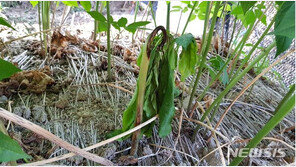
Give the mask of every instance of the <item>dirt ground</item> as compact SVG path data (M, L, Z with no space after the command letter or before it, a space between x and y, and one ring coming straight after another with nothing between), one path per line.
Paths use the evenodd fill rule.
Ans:
M1 58L16 63L23 70L37 70L49 68L49 76L56 82L42 93L33 93L24 91L0 96L0 107L7 109L11 108L11 112L23 117L41 126L67 142L82 148L95 144L106 139L106 135L113 130L121 127L122 114L129 102L135 89L137 75L137 69L133 65L131 60L124 60L124 53L129 49L134 56L138 55L141 42L146 37L147 33L139 30L135 44L131 44L131 35L125 32L120 35L119 39L114 38L118 35L116 30L112 30L113 47L112 70L115 82L111 86L106 83L107 76L106 65L107 55L104 48L106 44L106 35L101 33L99 49L95 52L85 51L82 44L69 44L69 53L56 59L45 57L39 52L40 48L39 35L13 42L0 50ZM191 137L196 124L183 118L180 136L178 138L178 129L180 111L177 110L176 119L173 120L173 131L167 138L158 138L158 128L154 127L152 138L145 137L140 141L137 165L222 165L219 150L210 155L209 153L219 146L213 139L207 141L211 133L207 128L201 128L192 142ZM284 86L279 86L278 82L266 79L257 81L252 92L246 92L234 106L226 117L218 130L225 138L217 136L221 145L229 142L233 143L222 148L224 158L229 162L232 157L227 154L229 148L243 147L246 143L234 142L239 139L248 139L253 137L271 117L275 108L287 90ZM29 3L22 2L21 4L15 3L2 4L3 8L1 12L9 19L18 31L12 31L6 28L0 28L0 39L4 42L28 34L39 31L37 12L36 8L32 9ZM9 134L18 141L26 152L33 157L33 161L50 158L68 153L68 151L17 125L11 124ZM91 36L93 27L93 19L79 9L73 9L69 14L61 31L63 35L67 31L81 39L87 45ZM129 139L125 141L117 141L91 151L110 160L115 163L120 164L120 157L129 153L131 141ZM268 136L284 141L295 148L295 135L293 131L283 132L284 128L289 128L295 124L294 112L286 117ZM287 158L245 158L243 165L286 165L294 162L295 152L292 148L287 148ZM217 114L214 118L215 124L232 100L254 76L248 74L226 97L219 107ZM131 13L132 7L120 8L121 4L111 4L112 15L116 20L124 15L129 21L134 19ZM56 162L50 165L98 165L88 160L78 156ZM222 84L217 84L208 91L207 96L214 99L224 88ZM260 147L287 147L282 143L267 139L260 143ZM208 73L204 73L196 93L201 93L209 81ZM53 26L59 26L64 6L61 4L57 9ZM195 110L191 118L197 120L201 115L199 110ZM180 109L181 97L176 100L176 108ZM185 83L188 87L193 77L189 77ZM204 108L208 105L205 98L201 103ZM183 97L190 97L187 91L182 92ZM184 113L184 118L189 118L190 113ZM143 17L140 13L139 19ZM185 98L185 102L189 100Z

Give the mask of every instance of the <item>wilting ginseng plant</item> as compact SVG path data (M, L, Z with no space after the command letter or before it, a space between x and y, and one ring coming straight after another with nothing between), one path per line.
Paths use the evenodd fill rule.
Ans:
M137 63L140 67L139 77L137 81L137 87L133 97L123 115L123 122L122 129L114 131L112 135L118 134L128 130L138 125L143 121L147 120L158 114L160 123L159 132L159 136L163 137L167 135L171 132L171 122L175 112L174 105L174 70L176 66L175 60L177 55L174 49L174 41L172 36L168 34L163 26L157 26L154 30L147 39L148 39L142 47ZM132 144L131 155L136 155L139 138L144 134L151 137L153 124L151 124L135 132L132 137ZM157 35L157 34L160 30L163 34Z

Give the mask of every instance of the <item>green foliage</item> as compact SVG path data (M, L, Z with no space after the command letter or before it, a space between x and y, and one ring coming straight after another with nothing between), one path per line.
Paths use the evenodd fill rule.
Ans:
M183 81L190 75L194 74L195 72L195 68L198 61L197 50L197 45L195 40L192 34L185 34L176 39L176 43L180 46L182 46L182 51L180 55L179 68L179 70L181 74L181 81Z
M153 42L154 46L150 53L150 57L151 58L147 59L146 50L146 42L142 48L137 63L140 64L141 70L144 64L149 63L147 71L145 84L141 83L143 80L143 73L140 72L135 93L123 115L122 129L114 131L109 137L128 130L134 127L136 117L137 107L137 100L141 94L139 93L139 89L144 90L139 85L145 85L144 101L143 106L143 116L142 121L145 121L151 118L157 114L159 114L160 125L159 128L159 133L160 137L164 137L168 135L171 131L171 122L173 118L175 112L174 105L174 100L175 94L179 94L175 88L174 83L174 70L176 62L175 61L177 56L174 47L175 43L172 39L167 42L163 48L164 52L158 51L158 47L161 39L161 34L155 37ZM149 137L152 133L153 124L141 129L141 134L144 134ZM126 139L128 136L122 139Z
M255 5L256 1L240 1L240 2L242 9L243 13L246 14L246 13L249 9Z
M168 60L164 60L161 67L160 72L159 88L158 95L160 98L158 99L159 105L159 118L160 122L159 135L160 137L164 137L168 135L171 131L172 130L171 126L171 122L173 118L175 112L174 103L174 72L171 68L169 62L168 64ZM167 59L169 58L164 58Z
M251 148L255 148L262 140L267 134L269 134L272 129L274 129L275 126L282 121L285 116L291 112L295 105L295 84L293 84L289 91L284 98L280 103L276 109L275 112L275 114L265 125L256 135L248 144L245 148L247 154L249 153ZM238 166L240 163L244 158L245 157L237 157L233 159L233 160L230 164L230 166Z
M134 34L139 27L140 29L140 27L148 25L150 22L148 21L140 21L132 23L125 27L126 30Z
M23 152L22 148L19 145L16 141L12 139L8 136L4 134L0 131L0 162L7 162L16 160L24 158L31 158L30 156Z
M34 9L34 7L40 2L38 1L30 1L30 2Z
M3 25L13 29L14 30L15 30L4 18L0 17L0 25Z
M6 61L2 59L0 59L0 81L6 78L8 78L14 74L22 70L20 70L20 69L16 67L12 64L11 63Z
M61 1L64 5L72 7L78 7L78 5L77 1Z
M103 16L100 12L96 11L88 11L87 13L91 15L91 17L92 17L97 21L104 22L108 21L107 20L104 15Z
M116 29L120 31L121 29L122 28L123 28L132 33L136 33L134 32L141 27L146 25L150 23L149 21L140 21L132 23L127 26L126 27L127 21L127 19L123 17L121 17L118 21L114 21L113 17L111 15L110 17L110 24ZM98 32L108 31L107 30L107 20L100 12L96 11L88 11L87 13L91 15L91 17L98 21Z
M183 81L190 75L194 74L195 72L195 68L198 61L199 60L197 54L197 46L195 41L194 41L189 45L188 49L182 49L182 51L180 55L179 68L179 70L181 74L181 81Z
M212 57L209 61L211 64L211 66L207 66L208 69L210 73L210 76L213 78L217 75L218 71L223 70L223 72L221 76L219 78L220 82L224 85L228 84L229 82L229 77L227 71L227 69L225 68L223 68L225 64L225 61L219 56L215 56L217 57Z
M92 6L91 7L91 2L89 1L80 1L81 7L82 5L85 10L86 12L87 10L87 12L91 10Z
M128 22L126 18L122 17L118 20L117 24L118 22L118 26L123 27L125 27L127 23Z
M279 10L276 15L276 18L274 26L274 30L272 34L274 34L276 39L277 50L276 55L277 56L289 48L292 42L292 41L295 37L295 2L290 1L286 1Z

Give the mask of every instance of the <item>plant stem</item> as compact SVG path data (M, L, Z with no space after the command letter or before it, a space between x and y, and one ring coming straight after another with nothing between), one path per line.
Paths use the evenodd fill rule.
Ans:
M246 154L247 156L250 151L250 149L256 147L267 134L269 134L270 131L275 128L276 125L280 123L281 119L282 121L284 117L291 112L295 105L295 84L293 84L289 91L280 103L275 111L275 114L265 125L256 135L248 144L245 148L246 150ZM239 157L235 157L230 164L230 166L238 166L244 158L245 157L241 157L237 156Z
M153 10L153 3L150 3L150 7L151 13L154 23L155 27L157 26L156 21L155 14Z
M108 76L108 81L111 81L112 80L111 65L111 53L110 38L111 29L110 28L110 12L109 1L106 1L107 15L107 44L108 60L108 66L107 70Z
M97 36L98 22L99 21L94 20L94 30L93 41L96 41ZM99 3L101 2L97 1L96 2L96 9L94 10L98 11L99 9Z
M187 19L186 23L184 27L181 35L183 35L184 34L190 20L192 14L194 10L198 3L198 1L195 1L191 11ZM219 3L220 3L220 2L219 1Z
M41 18L41 3L40 1L37 5L38 9L38 17L39 31L42 31ZM40 32L40 43L42 43L42 39L42 35ZM41 50L43 50L44 49L42 44L41 45Z
M182 16L183 11L181 11L180 14L177 27L175 35L176 34L178 34L179 27Z
M136 2L135 13L134 18L134 22L136 22L137 15L139 7L139 1ZM134 32L132 35L132 44L134 44Z
M219 10L220 3L218 0L215 5L215 7L212 19L211 26L209 31L208 36L206 40L207 40L207 44L204 50L204 45L202 48L202 59L200 63L199 67L194 84L189 101L187 109L187 111L190 111L194 95L196 91L197 86L199 81L199 79L202 73L206 59L206 57L208 53L210 46L213 34L213 32L215 24L217 18L217 14ZM209 6L209 1L207 5L208 6L207 9L206 17L209 17L210 13ZM204 34L203 36L205 36ZM206 27L205 28L206 30ZM204 31L205 33L205 30Z
M248 61L253 53L264 38L267 34L273 25L275 21L275 16L268 26L261 36L252 48L248 55L246 57L242 62L234 76L241 70Z
M43 1L41 2L42 4L42 23L43 31L46 30L48 30L50 26L49 23L49 16L50 2L48 1ZM45 33L43 33L44 46L45 50L45 56L47 56L48 50L48 42L47 44L48 40L47 33L46 31Z
M167 12L166 25L166 29L169 34L170 31L170 4L172 3L168 2L167 5Z
M205 121L204 120L209 113L214 107L215 106L220 103L220 102L228 92L240 79L244 77L249 70L258 62L263 58L268 55L268 54L274 47L275 46L275 42L274 42L268 46L262 54L257 57L256 58L256 59L252 61L248 67L246 68L230 82L228 86L223 90L211 105L206 111L204 115L202 116L201 121Z
M228 64L232 59L234 56L238 56L239 55L235 53L239 50L241 51L242 48L247 40L249 36L252 31L253 27L251 26L250 26L244 36L241 40L239 44L238 44L235 49L231 54L233 55L229 57L231 51L229 51L227 56L228 58L227 60L221 69L216 76L215 76L204 90L200 96L199 95L198 101L199 101L204 97L206 93L209 89L221 75L222 74L224 69L226 68ZM257 42L259 44L263 39L265 35L263 33L262 35ZM232 48L232 44L231 44L230 48ZM252 54L252 52L251 52L248 54ZM255 50L257 46L255 45L256 46L254 50ZM232 36L234 34L233 32ZM267 31L268 32L269 28ZM235 74L234 76L236 76Z

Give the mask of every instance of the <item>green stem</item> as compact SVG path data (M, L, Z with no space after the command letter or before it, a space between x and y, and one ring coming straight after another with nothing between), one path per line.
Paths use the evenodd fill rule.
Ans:
M94 20L94 32L93 41L96 41L97 36L98 22L99 21ZM96 11L98 11L99 7L99 3L101 2L97 1L96 2Z
M234 76L241 70L248 61L253 53L256 49L258 46L262 41L269 31L273 25L275 21L275 16L268 26L261 36L252 48L251 50L246 57L242 62Z
M48 1L42 1L42 25L43 31L46 30L48 30L50 28L49 21L49 16L50 2ZM45 52L45 57L47 54L48 50L47 45L48 47L48 43L47 32L44 32L43 35L44 44Z
M153 3L150 3L150 8L151 14L154 22L155 28L157 26L156 21L155 14L153 10Z
M262 140L266 135L270 133L271 130L275 128L275 126L279 124L284 118L285 116L291 112L295 105L295 84L293 84L289 91L280 103L275 111L275 114L265 125L256 135L248 144L245 148L246 150L246 155L248 155L251 149L251 148L255 148ZM231 163L228 165L233 166L238 166L245 157L241 157L237 156L239 157L235 157Z
M203 46L201 54L202 54L202 59L200 63L200 64L196 77L193 88L191 92L191 97L190 95L189 103L187 109L187 111L190 111L194 95L196 91L197 86L204 67L205 66L206 58L207 55L211 44L211 40L213 35L213 32L215 24L217 18L217 14L219 10L220 3L218 0L215 5L214 13L213 14L211 26L209 31L207 39L202 41L207 41L207 44L204 50L204 46ZM209 1L207 4L207 10L206 17L209 17L210 10L209 9ZM204 31L205 32L206 27L203 28L205 28ZM205 36L204 34L203 37Z
M185 25L181 35L183 35L184 34L190 20L192 14L194 10L198 3L198 1L195 1L191 11L188 17Z
M110 12L109 1L106 2L107 14L107 44L108 60L108 66L107 70L108 76L108 81L111 81L112 80L111 67L111 53L110 38L110 32L111 34L110 30L111 32L110 27Z
M134 22L136 22L136 20L139 8L139 1L137 1L136 4L135 9ZM134 32L132 35L132 44L134 44Z
M38 9L38 17L39 31L42 31L41 18L41 3L40 1L37 5ZM40 35L40 43L42 43L42 33L38 34ZM43 45L41 45L41 50L43 50Z
M169 34L170 31L170 4L172 3L168 2L167 5L167 12L166 25L166 29Z
M200 96L199 95L198 101L199 101L204 97L206 93L209 89L215 82L215 81L219 79L219 78L223 72L223 71L227 66L230 61L231 61L234 56L239 56L237 55L236 54L238 50L242 51L241 50L248 38L251 32L253 27L251 26L250 25L247 31L240 42L239 43L236 47L234 51L231 54L233 55L229 57L231 51L229 51L227 56L228 58L227 60L221 69L216 76L215 76L204 90ZM232 43L230 47L231 49L232 47Z
M268 55L269 52L274 48L275 44L275 42L274 42L268 46L262 54L256 57L256 59L254 59L250 65L246 68L230 82L228 86L222 91L212 104L206 111L203 115L201 119L201 121L205 121L204 120L208 115L209 113L213 108L216 105L221 101L231 88L235 86L238 81L243 78L250 69L254 67L253 66L263 58Z

